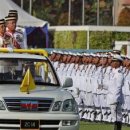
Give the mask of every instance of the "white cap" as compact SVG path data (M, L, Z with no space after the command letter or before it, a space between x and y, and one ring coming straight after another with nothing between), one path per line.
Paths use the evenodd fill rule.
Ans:
M104 58L108 58L108 55L104 54L102 54L101 57Z
M95 54L91 53L90 52L90 56L96 57L95 56Z
M77 57L78 56L82 55L80 53L76 53Z
M72 55L72 52L68 52L69 55Z
M66 52L63 52L63 54L68 55L68 52L64 51Z
M113 55L113 59L111 60L116 60L123 61L122 57L120 55L116 54L117 55Z
M63 54L63 52L61 51L59 51L56 53Z

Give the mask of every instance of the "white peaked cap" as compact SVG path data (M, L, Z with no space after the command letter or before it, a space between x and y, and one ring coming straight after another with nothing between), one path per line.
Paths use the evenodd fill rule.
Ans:
M69 53L65 51L66 52L62 53L68 55Z
M63 54L63 52L61 51L59 51L56 53Z
M111 60L116 60L123 61L122 57L120 55L116 54L117 55L113 55L113 59Z

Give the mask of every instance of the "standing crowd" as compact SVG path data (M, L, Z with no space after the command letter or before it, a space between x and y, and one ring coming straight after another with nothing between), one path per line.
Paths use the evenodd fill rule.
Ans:
M17 23L18 19L18 14L16 10L9 10L8 16L4 17L6 18L0 19L0 47L4 48L8 48L19 49L24 48L24 42L23 44L24 39L23 36L24 36L22 32L20 30L16 30Z
M61 83L63 83L66 77L71 77L73 80L73 86L66 89L74 96L77 103L79 107L79 112L80 118L89 121L103 122L107 122L114 123L114 130L121 130L122 123L129 124L130 124L130 58L126 56L122 55L121 56L119 51L104 52L90 53L92 54L86 53L75 53L64 51L57 51L53 50L50 55L50 59L61 80Z

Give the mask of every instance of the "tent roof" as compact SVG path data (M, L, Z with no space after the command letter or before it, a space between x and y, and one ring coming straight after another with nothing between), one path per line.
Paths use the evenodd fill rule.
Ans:
M42 27L49 22L45 21L39 19L32 16L28 13L22 9L11 0L0 0L0 19L5 18L6 15L7 17L9 10L17 10L18 12L18 21L17 25L19 26L34 27Z

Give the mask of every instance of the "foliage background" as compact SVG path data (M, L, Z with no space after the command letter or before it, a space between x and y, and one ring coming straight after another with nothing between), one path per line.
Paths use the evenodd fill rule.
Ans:
M54 42L54 48L71 49L86 49L87 47L87 32L83 31L79 31L69 32L61 31L63 32L59 31L61 32L54 32L54 39L53 44ZM100 32L96 31L94 32L90 32L90 49L112 49L113 45L112 47L114 41L123 41L130 40L130 33L120 32Z

